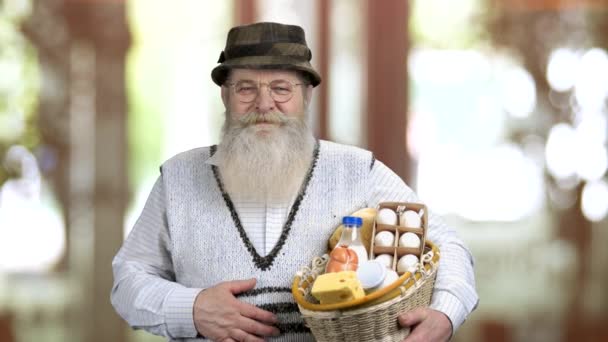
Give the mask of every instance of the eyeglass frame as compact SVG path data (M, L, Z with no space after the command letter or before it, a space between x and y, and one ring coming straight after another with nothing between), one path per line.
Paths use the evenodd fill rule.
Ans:
M260 89L264 84L268 89L269 95L274 102L281 103L285 103L291 100L293 97L295 87L303 85L306 86L309 84L305 83L295 83L287 80L281 79L277 79L269 82L256 82L252 80L240 80L236 82L225 82L224 85L225 86L233 89L234 95L238 98L240 95L236 91L236 85L240 82L250 82L254 84L258 83L257 84L256 89L256 93L253 97L251 101L244 101L240 99L238 100L242 103L253 103L260 95ZM293 87L291 92L289 98L283 101L279 101L275 99L276 94L271 90L270 84L277 81L285 82L289 84Z

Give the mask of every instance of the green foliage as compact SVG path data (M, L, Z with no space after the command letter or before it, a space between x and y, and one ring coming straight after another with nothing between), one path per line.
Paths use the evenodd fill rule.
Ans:
M2 161L8 148L13 145L22 145L31 150L35 149L39 143L39 136L36 112L38 103L37 99L39 88L39 75L38 64L35 50L20 31L19 27L23 16L7 6L0 7L0 59L0 110L0 161ZM0 162L0 186L11 176L8 170Z

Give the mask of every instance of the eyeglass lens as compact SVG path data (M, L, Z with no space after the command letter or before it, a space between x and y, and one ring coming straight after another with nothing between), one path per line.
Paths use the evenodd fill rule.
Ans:
M265 83L260 83L244 80L246 81L239 81L233 85L234 91L240 102L252 102L258 96L261 86L266 85L270 93L272 99L277 102L285 102L290 100L293 94L293 84L288 81L282 80L274 80L267 84Z

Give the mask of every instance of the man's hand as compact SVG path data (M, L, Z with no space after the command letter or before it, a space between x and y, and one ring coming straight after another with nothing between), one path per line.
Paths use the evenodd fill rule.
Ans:
M404 327L410 327L411 330L409 335L405 338L403 342L432 341L448 341L452 334L452 324L448 317L442 312L427 308L420 307L401 315L398 318L399 324Z
M252 279L224 282L200 292L196 297L193 310L195 327L199 333L209 339L216 341L248 341L263 342L262 336L275 336L279 334L279 330L271 324L277 323L277 318L273 313L261 309L253 305L245 303L235 298L236 294L255 288L256 280Z

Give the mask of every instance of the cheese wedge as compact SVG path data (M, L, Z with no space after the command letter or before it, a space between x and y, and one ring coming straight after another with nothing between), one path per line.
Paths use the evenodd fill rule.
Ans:
M359 280L354 271L344 271L340 272L326 273L317 277L311 290L311 294L320 301L321 304L331 304L344 302L364 297L365 293Z

